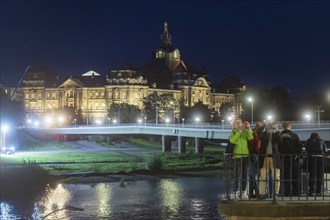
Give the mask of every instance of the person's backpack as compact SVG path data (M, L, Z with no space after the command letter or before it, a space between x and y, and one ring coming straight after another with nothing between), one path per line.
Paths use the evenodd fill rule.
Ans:
M249 153L252 154L256 154L258 153L261 146L261 142L258 135L256 130L254 130L253 133L253 139L248 141L248 145Z
M231 143L228 139L228 141L225 152L226 154L230 154L233 155L235 146L235 144Z

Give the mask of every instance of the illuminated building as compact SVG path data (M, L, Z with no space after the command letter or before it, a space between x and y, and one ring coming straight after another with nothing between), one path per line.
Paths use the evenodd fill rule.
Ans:
M128 64L120 66L103 75L95 72L91 70L78 77L60 77L47 68L30 68L23 81L22 91L25 110L29 116L36 115L40 115L53 110L70 107L80 112L85 123L88 119L91 122L98 120L106 122L109 106L114 103L119 104L124 103L137 106L139 109L143 109L143 99L154 92L160 94L167 93L171 93L177 101L183 100L185 106L192 106L199 101L218 112L222 103L231 103L233 106L233 114L240 114L241 110L237 95L240 91L245 89L244 83L240 83L234 88L238 91L233 92L228 90L221 91L222 88L212 87L205 72L196 69L184 62L181 58L181 52L172 46L171 39L168 29L168 24L165 22L160 46L153 51L151 60L139 68L134 67Z

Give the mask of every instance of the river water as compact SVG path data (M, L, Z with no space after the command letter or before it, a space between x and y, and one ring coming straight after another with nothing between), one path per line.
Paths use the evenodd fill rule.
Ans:
M198 220L225 219L224 217L218 214L217 206L223 197L224 191L223 179L219 176L206 177L186 177L151 180L144 180L125 182L125 186L120 186L119 182L89 184L59 184L53 189L49 190L47 196L42 197L39 201L35 201L32 209L28 212L20 207L20 209L10 202L5 201L1 201L1 220L22 219L61 219L84 220L113 219L117 220L128 219L144 219L166 220L177 219L194 219ZM46 215L54 211L62 208L67 205L83 209L83 211L63 210L57 211L53 214L49 215L45 218Z

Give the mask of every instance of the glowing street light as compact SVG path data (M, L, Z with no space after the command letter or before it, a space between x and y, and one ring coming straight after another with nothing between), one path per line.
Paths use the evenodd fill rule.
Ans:
M305 117L308 125L310 128L310 123L309 123L311 119L311 115L310 114L306 114Z
M199 123L200 122L200 118L198 117L195 118L196 123Z
M3 132L3 142L2 145L3 143L2 147L5 147L5 138L6 132L8 129L8 125L4 124L6 125L2 125L1 129Z
M182 127L184 127L185 118L182 118Z
M249 96L248 101L251 102L251 123L252 125L254 120L253 117L253 99L254 98L250 97Z
M146 127L146 121L147 117L145 115L144 117L144 124Z
M165 121L167 124L171 121L170 120L169 118L166 118Z
M267 121L270 122L273 120L273 116L271 115L267 115Z

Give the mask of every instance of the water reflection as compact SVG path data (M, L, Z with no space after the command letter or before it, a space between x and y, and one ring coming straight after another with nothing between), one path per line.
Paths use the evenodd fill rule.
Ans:
M166 213L169 210L174 213L174 214L178 212L182 203L182 199L183 195L182 188L179 184L173 180L169 179L164 179L159 181L159 190L161 194L161 201L162 205L160 206L165 210L162 210Z
M119 182L109 183L85 184L68 184L58 185L53 189L49 189L47 194L41 199L34 201L34 209L28 214L24 213L17 209L16 205L7 201L1 201L1 220L23 219L40 220L48 214L55 210L62 208L68 205L84 209L84 211L76 211L62 210L48 216L45 220L54 220L63 219L67 220L86 219L107 219L111 220L124 219L158 219L168 220L175 219L194 219L198 220L209 219L223 219L218 215L217 206L219 201L219 196L223 191L223 186L221 182L218 178L197 178L188 178L168 179L145 181L139 181L131 182L124 187L120 187Z
M98 209L99 211L99 216L111 216L112 212L111 202L112 194L112 189L110 185L109 184L101 183L99 184L97 184L96 187L97 201L99 201Z
M49 189L48 192L47 196L45 196L37 206L41 207L40 208L40 209L36 208L35 211L34 216L40 216L40 211L42 212L43 216L47 215L52 212L55 212L47 218L50 219L57 219L62 218L67 219L68 217L67 212L63 210L64 211L56 211L62 209L68 204L71 197L70 192L66 189L64 188L62 184L60 184L54 189Z

